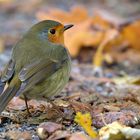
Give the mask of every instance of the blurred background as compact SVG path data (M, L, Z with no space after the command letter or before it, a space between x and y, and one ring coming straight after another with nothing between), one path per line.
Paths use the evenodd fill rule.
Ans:
M12 47L23 35L31 26L39 21L47 19L51 19L59 21L65 24L70 23L74 24L75 26L65 34L65 43L75 63L80 63L87 64L91 65L95 67L119 68L119 70L126 70L126 72L140 73L139 71L140 63L140 23L140 0L97 0L99 1L93 0L72 0L68 1L64 0L26 0L22 1L18 0L0 0L0 71L4 65L9 59Z
M74 120L76 112L90 112L92 118L93 126L96 128L102 128L105 124L104 135L105 135L111 132L109 128L113 128L113 135L115 128L119 134L116 138L123 136L118 129L118 125L112 127L106 125L115 121L120 121L121 123L134 128L140 128L140 0L0 0L0 73L9 59L11 54L12 48L28 29L36 23L40 21L49 19L59 21L64 24L74 24L74 27L69 30L65 33L65 46L68 48L72 58L72 70L69 82L60 95L55 98L54 103L59 107L62 113L60 113L47 105L37 101L31 100L29 104L30 104L32 112L35 117L25 117L24 113L26 113L24 101L21 101L18 97L10 102L8 112L15 113L16 116L12 115L7 115L10 120L6 121L2 118L0 118L0 135L5 132L4 137L9 130L18 130L17 133L11 133L11 140L15 136L19 136L20 130L22 135L22 140L25 135L24 130L30 132L36 135L36 128L40 122L45 122L46 119L59 120L64 126L64 131L65 133L65 129L71 132L84 131L75 125ZM135 139L139 138L139 131L128 129L128 133L126 131L126 138L130 138L132 136L137 137ZM13 127L11 120L14 122L18 121L19 125L15 124ZM83 121L87 125L88 124L83 115ZM51 132L51 134L57 136L57 134ZM2 87L3 83L0 82L0 87ZM47 131L42 129L42 133ZM64 133L58 133L61 135L66 134ZM37 124L36 126L29 124ZM86 127L90 132L90 128ZM54 127L48 127L52 129ZM85 139L82 136L81 139ZM88 119L90 121L89 116Z

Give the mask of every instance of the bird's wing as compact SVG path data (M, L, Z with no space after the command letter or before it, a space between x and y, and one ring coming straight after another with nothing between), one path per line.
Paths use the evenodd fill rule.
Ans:
M0 94L3 92L6 82L8 82L12 77L14 73L14 69L15 63L12 61L14 60L10 60L6 66L4 70L1 74L0 79Z
M60 69L65 62L67 60L60 61L56 61L49 59L46 61L44 60L36 62L36 63L29 65L25 66L21 71L19 74L19 78L22 82L20 93L21 91L21 93L29 89L36 84L37 84L44 80L45 79L49 78L52 75L59 69Z
M17 90L19 89L20 85L16 86L18 85L14 85L14 86L9 84L9 85L3 93L4 86L5 88L5 83L12 79L13 81L12 77L13 79L14 72L15 62L14 64L13 60L10 60L7 65L3 72L2 73L0 80L0 113L2 112L8 103L16 93Z
M13 60L10 60L6 66L4 70L1 75L1 82L4 82L2 83L6 82L11 79L14 73L14 70L15 64Z

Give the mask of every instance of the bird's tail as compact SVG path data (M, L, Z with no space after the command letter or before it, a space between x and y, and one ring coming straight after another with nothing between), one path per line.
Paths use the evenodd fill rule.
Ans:
M20 82L18 78L16 78L16 77L12 79L8 87L0 96L0 114L2 112L10 101L16 94L20 87L21 82Z
M2 83L0 78L0 96L1 94L2 93L4 89L5 83Z

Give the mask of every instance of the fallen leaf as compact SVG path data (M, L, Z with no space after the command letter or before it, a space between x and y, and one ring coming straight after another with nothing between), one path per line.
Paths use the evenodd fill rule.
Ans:
M113 40L117 40L115 39L119 36L119 32L115 29L109 29L105 32L104 37L97 49L97 50L94 57L93 64L96 66L94 67L98 67L102 66L102 65L104 58L104 53L103 55L105 48L108 44L109 43Z
M112 122L114 123L105 126L100 129L99 134L100 140L126 140L130 139L135 140L139 140L140 138L140 130L138 129L133 128L129 127L126 126L121 124L118 122Z
M62 129L62 125L60 124L59 124L52 122L43 122L45 123L41 123L37 129L37 133L38 135L41 139L45 139L49 137L49 135L50 135L56 131L57 130L58 130Z
M71 137L66 140L93 140L95 139L91 138L88 136L82 133L78 132L74 133L70 136Z
M57 106L64 107L68 107L70 105L68 101L60 100L62 99L58 99L54 101L54 104Z
M95 132L91 126L92 124L92 119L90 113L88 113L82 114L81 112L77 112L75 117L74 121L84 128L84 129L89 136L93 138L97 138L98 135L97 132Z
M105 110L106 109L108 111L113 111L111 112L116 111L120 111L120 108L116 106L110 105L105 105L103 106Z
M71 23L75 25L72 29L65 33L65 43L70 52L70 54L74 57L78 56L79 53L83 46L84 47L90 47L97 48L97 51L93 59L93 61L94 65L98 67L102 66L102 61L104 60L104 56L103 51L109 52L110 54L110 50L114 50L116 47L120 47L124 45L130 46L135 49L140 50L140 41L138 37L140 36L140 21L136 19L131 21L126 24L122 24L121 21L122 18L117 18L117 15L115 21L119 21L116 23L120 23L121 24L116 26L113 21L115 20L109 20L108 18L104 18L104 15L107 15L105 14L101 14L100 10L95 10L93 15L90 16L87 11L86 8L79 6L74 6L76 7L72 7L69 11L60 10L55 8L47 10L48 11L40 10L36 15L37 19L42 20L46 19L50 19L57 20L65 24L67 23ZM78 13L79 16L74 16ZM122 28L120 29L119 30L119 25Z
M124 38L124 40L127 40L131 46L135 49L140 50L140 46L139 48L140 44L140 39L139 41L140 32L140 20L139 20L137 21L136 21L128 26L124 27L122 30L122 34Z
M91 106L90 105L90 104L80 102L72 100L70 101L69 101L71 106L74 108L75 112L80 112L82 109L82 112L91 112L92 110Z
M70 12L67 12L63 10L55 8L47 10L48 11L38 11L36 15L37 19L41 20L45 19L49 19L58 20L64 23L71 23L69 22L77 23L81 22L89 18L88 12L87 11L84 7L80 6L74 6L76 7L72 7ZM78 13L81 16L76 17L74 16Z
M138 76L132 76L126 75L123 77L117 77L112 79L113 82L115 82L115 84L120 85L124 84L129 85L140 85L140 77Z
M55 132L49 137L48 138L47 140L57 140L69 138L71 134L70 133L69 131L65 131L59 130Z
M93 23L93 19L88 15L87 10L83 7L79 6L75 6L74 8L73 6L69 12L63 11L65 10L55 9L50 9L47 11L39 11L36 15L38 20L50 19L57 20L65 24L67 23L71 23L75 25L72 29L65 33L65 41L66 45L68 48L70 52L70 53L73 57L78 55L79 52L82 46L96 46L100 43L103 36L103 34L102 32L98 32L95 30L91 30L92 28ZM78 13L80 15L77 17L74 16Z
M115 112L117 111L111 112L101 113L97 115L94 115L93 118L93 125L98 128L100 128L106 125L107 124L109 124L115 121L119 121L121 123L125 125L133 126L139 123L139 119L138 114L134 113L136 112L130 111L129 110L127 111L125 110L121 112Z

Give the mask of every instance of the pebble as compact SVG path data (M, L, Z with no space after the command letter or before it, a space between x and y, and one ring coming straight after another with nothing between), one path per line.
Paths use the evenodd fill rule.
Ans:
M32 135L32 140L40 140L40 138L36 135Z

